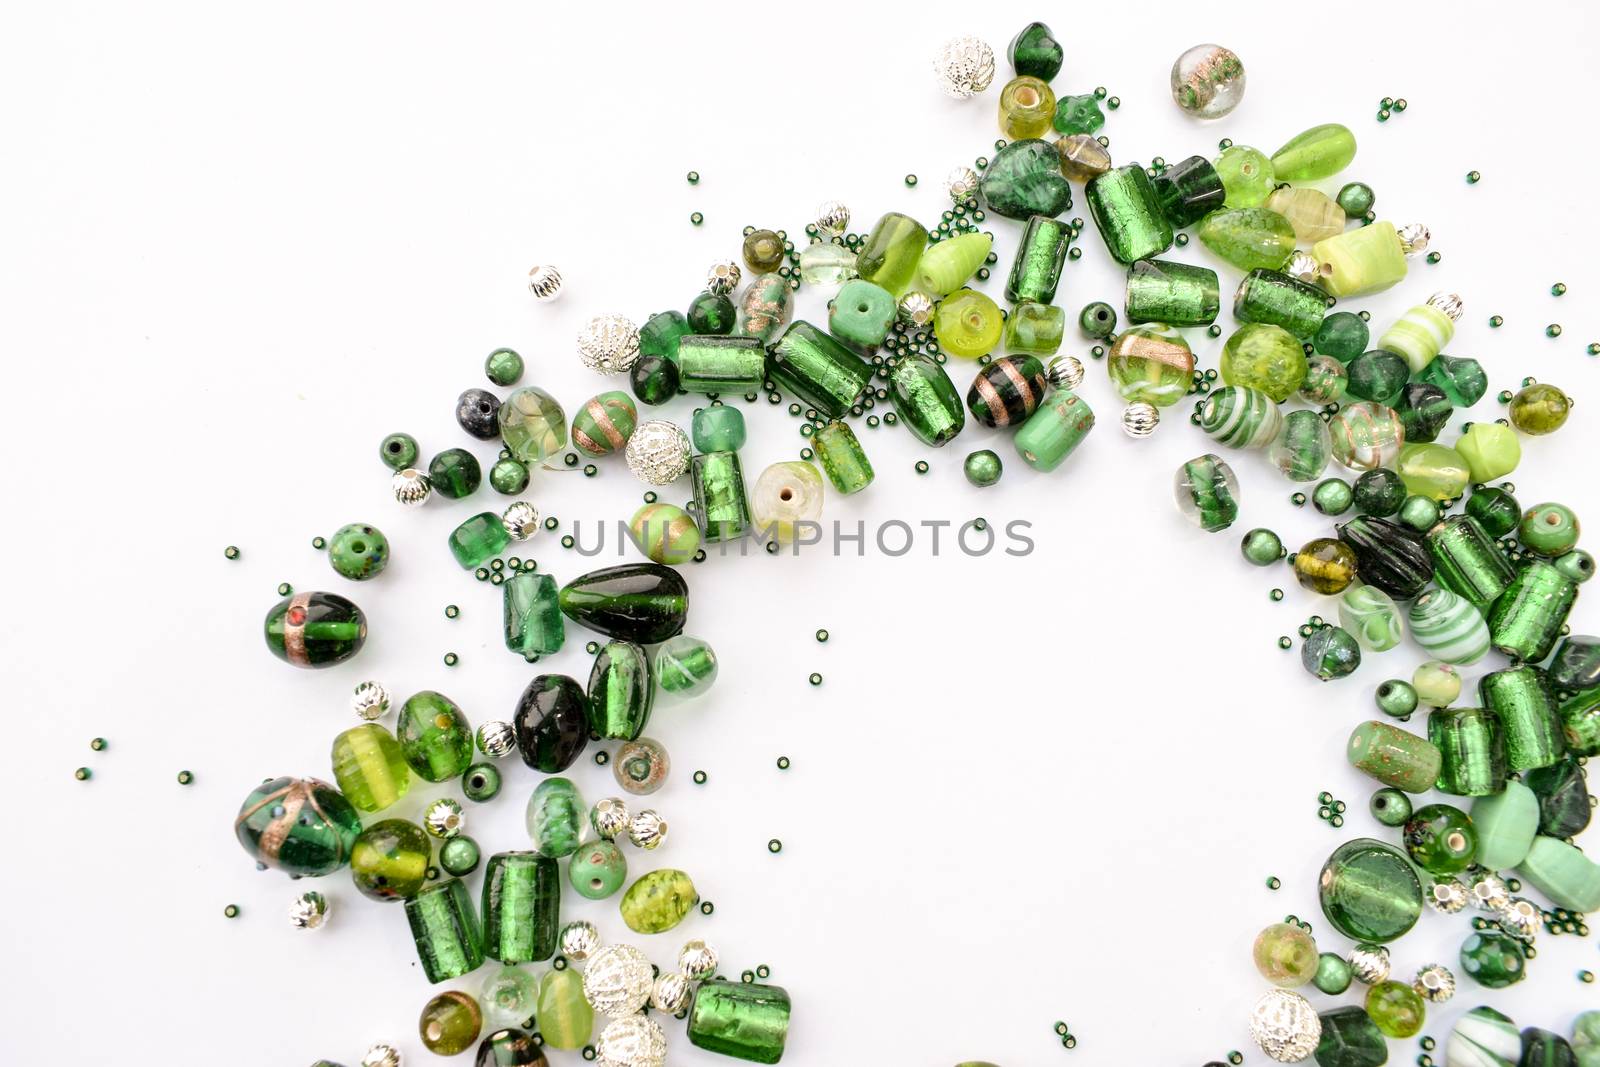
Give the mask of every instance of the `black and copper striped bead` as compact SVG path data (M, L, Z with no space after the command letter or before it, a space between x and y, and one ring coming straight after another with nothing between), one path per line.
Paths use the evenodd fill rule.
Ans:
M976 376L966 398L968 409L979 422L988 427L1014 426L1023 422L1036 410L1045 393L1046 379L1044 364L1032 354L999 358L983 368Z

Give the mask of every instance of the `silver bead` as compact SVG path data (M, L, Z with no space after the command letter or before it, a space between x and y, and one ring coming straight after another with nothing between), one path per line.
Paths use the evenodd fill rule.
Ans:
M676 424L663 420L651 420L638 426L628 441L625 452L627 465L637 478L649 485L661 486L668 485L683 475L689 466L690 444L688 435Z
M946 176L946 191L952 201L959 203L976 194L979 187L979 178L975 170L968 166L959 166L952 169Z
M429 834L437 838L446 839L454 837L464 829L466 821L464 812L460 803L452 798L442 797L431 802L424 811L423 824Z
M298 929L313 930L322 926L326 919L328 911L328 904L326 898L319 891L308 891L295 898L289 909L289 918L292 926Z
M820 235L825 239L840 236L847 230L851 215L849 207L840 200L832 200L822 203L818 208L815 223Z
M583 982L584 995L594 1009L602 1014L615 1017L630 1016L640 1011L648 1001L653 986L654 976L652 965L640 950L630 945L616 944L603 947L593 953L584 969Z
M432 485L426 474L413 468L407 468L394 474L391 479L391 489L396 500L404 506L413 507L423 505L432 494Z
M1442 1003L1448 1001L1455 994L1456 982L1453 973L1446 967L1440 964L1428 964L1419 969L1411 986L1421 996L1432 1003Z
M1139 401L1128 405L1122 413L1122 426L1128 436L1138 439L1149 437L1159 425L1160 417L1158 409L1153 405L1143 401Z
M987 89L992 82L995 72L995 57L992 48L985 42L975 36L966 35L946 40L933 59L933 67L941 88L948 96L959 99L967 99Z
M1486 872L1475 876L1468 887L1469 901L1478 909L1486 912L1499 913L1511 900L1509 889L1504 881L1495 874Z
M1249 1025L1250 1035L1261 1050L1272 1060L1284 1063L1296 1063L1309 1057L1318 1045L1321 1034L1321 1022L1315 1010L1305 997L1286 989L1272 989L1261 995L1253 1006Z
M715 975L719 960L717 950L702 940L696 939L686 943L680 951L677 961L678 970L694 981L703 981Z
M1459 321L1464 311L1464 302L1458 294L1440 292L1431 295L1425 303L1430 306L1442 312L1453 321Z
M1430 230L1423 224L1419 223L1411 223L1398 228L1397 233L1403 253L1408 256L1422 252L1428 248L1431 238Z
M688 1008L692 993L691 980L684 974L676 972L667 972L658 976L652 991L650 1003L654 1009L673 1015Z
M706 290L719 295L728 295L738 286L742 273L740 268L734 261L721 261L713 264L707 271Z
M1085 371L1081 362L1077 357L1069 355L1058 355L1050 361L1047 372L1049 383L1056 388L1067 391L1075 390L1083 380Z
M512 538L517 541L524 541L532 537L537 532L540 515L537 508L528 501L518 500L509 505L502 513L502 523Z
M1391 969L1391 960L1387 949L1382 946L1373 944L1360 944L1351 950L1347 958L1353 978L1367 985L1375 985L1388 979Z
M361 1067L400 1067L401 1061L400 1052L394 1046L380 1043L370 1047L361 1060Z
M1430 884L1425 891L1425 897L1432 908L1442 914L1454 914L1459 912L1469 903L1469 893L1466 886L1454 879L1441 879Z
M1319 275L1317 259L1308 252L1303 250L1296 250L1291 256L1284 269L1284 273L1295 279L1308 284L1315 284Z
M663 842L668 830L667 822L653 809L645 809L635 814L629 822L628 831L629 839L635 846L645 850L654 850Z
M593 317L585 324L578 337L577 346L579 358L587 368L605 374L621 373L630 369L639 356L639 331L632 321L620 314L611 313Z
M385 687L378 682L368 681L362 683L355 688L351 703L352 709L360 718L370 721L380 718L390 709L390 697Z
M900 321L913 328L919 329L927 327L933 320L935 308L934 302L927 294L913 290L905 294L898 303L897 314Z
M1541 910L1532 902L1526 898L1512 897L1496 911L1497 922L1507 932L1523 940L1533 940L1543 921Z
M562 930L559 936L560 951L569 961L582 962L588 959L600 946L600 937L593 923L581 920L568 923Z
M541 301L552 301L560 294L562 286L562 277L556 267L548 265L536 265L529 271L528 286L531 293Z
M611 841L627 830L631 818L626 802L621 798L601 798L590 811L590 823L600 838Z
M665 1035L658 1023L643 1015L632 1015L609 1022L595 1043L595 1063L601 1067L661 1067L665 1063L667 1047Z
M516 747L515 729L512 723L501 720L493 720L481 723L476 732L476 742L478 750L485 756L491 759L499 759L511 753Z

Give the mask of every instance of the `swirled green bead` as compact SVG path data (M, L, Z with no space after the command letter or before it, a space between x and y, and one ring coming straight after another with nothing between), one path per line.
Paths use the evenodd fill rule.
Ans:
M1334 459L1345 467L1358 470L1369 470L1392 465L1398 457L1404 442L1404 429L1398 416L1391 408L1371 402L1364 401L1345 405L1328 423Z
M1299 398L1306 403L1321 406L1339 401L1345 395L1348 375L1344 365L1331 356L1316 354L1307 359L1307 372L1299 390Z
M1211 393L1200 408L1200 429L1219 443L1233 448L1250 449L1265 448L1278 437L1283 425L1283 416L1272 398L1260 390L1240 385L1230 385Z
M1059 216L1072 206L1071 189L1061 170L1061 157L1051 143L1036 138L1011 141L997 152L983 172L981 191L989 210L1004 217L1022 220L1034 215Z
M535 851L541 856L556 859L572 855L579 847L588 812L576 787L568 778L552 777L541 781L530 796L526 811L526 824Z
M637 410L632 398L620 391L608 391L586 401L572 419L571 439L574 446L589 456L598 457L620 451L625 447L637 424Z
M514 457L527 463L541 464L564 447L567 441L567 424L564 411L553 396L541 389L529 386L513 391L501 404L497 415L504 443Z
M1425 592L1416 599L1410 611L1410 623L1414 639L1431 656L1448 663L1460 665L1475 663L1488 652L1490 643L1489 627L1482 616L1470 602L1445 589L1434 588Z
M1377 587L1358 583L1347 589L1341 596L1338 611L1341 626L1355 636L1362 646L1372 651L1382 652L1395 647L1404 638L1405 626L1399 610L1390 596Z
M1174 491L1180 512L1208 533L1225 529L1235 521L1239 512L1237 479L1228 465L1215 454L1206 454L1184 463L1175 474Z

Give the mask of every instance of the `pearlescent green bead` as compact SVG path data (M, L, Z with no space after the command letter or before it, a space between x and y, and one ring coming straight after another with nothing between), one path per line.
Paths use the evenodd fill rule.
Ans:
M965 285L985 263L992 247L992 238L988 233L974 232L947 238L932 245L921 256L911 288L924 293L937 300ZM848 282L841 290L840 296L851 290ZM893 297L889 304L893 308ZM890 322L894 319L891 311Z
M1011 141L996 153L983 173L980 186L984 200L993 213L1009 218L1024 220L1034 215L1059 216L1072 207L1071 189L1061 170L1060 157L1051 143L1036 138Z
M550 777L540 782L531 795L527 806L526 823L534 848L539 854L554 859L570 855L579 848L587 811L574 783L564 777Z
M1368 990L1365 1002L1366 1012L1377 1029L1387 1036L1398 1039L1413 1037L1423 1028L1426 1016L1425 1001L1410 985L1398 981L1390 980L1375 984Z
M1418 379L1438 387L1457 408L1472 407L1487 392L1487 377L1478 361L1467 357L1455 357L1440 355L1425 367L1418 375Z
M386 537L376 528L368 524L357 523L342 526L328 542L329 560L334 570L342 576L358 582L375 577L383 571L389 560L389 544Z
M848 424L836 419L823 426L814 433L812 443L822 467L834 489L842 495L849 495L861 491L874 480L874 470L858 438Z
M1375 790L1369 802L1369 811L1380 824L1392 828L1401 826L1409 819L1413 810L1412 801L1401 791L1391 787Z
M941 347L951 355L974 359L993 351L1000 342L1004 325L1000 309L987 295L970 289L962 289L941 301L935 313L934 331Z
M1276 923L1266 927L1257 935L1252 948L1252 957L1259 974L1274 985L1285 988L1301 987L1313 979L1318 969L1318 951L1312 936L1299 926L1286 923Z
M699 896L689 876L684 871L673 869L660 869L644 874L629 887L619 904L621 915L630 929L641 934L661 933L675 928L699 901Z
M1524 513L1518 528L1518 539L1527 550L1541 556L1552 558L1566 553L1574 547L1580 534L1580 526L1576 515L1570 508L1558 503L1545 503L1535 506Z
M1369 337L1369 328L1366 322L1353 312L1335 312L1326 315L1316 333L1313 343L1315 351L1332 356L1347 364L1366 350Z
M1429 530L1440 520L1441 510L1439 503L1426 497L1415 495L1408 495L1396 517L1400 522L1411 529L1421 532Z
M1128 267L1125 286L1125 316L1128 323L1163 323L1173 326L1207 325L1215 321L1220 305L1216 272L1208 268L1182 263L1150 259L1137 261Z
M1508 779L1501 793L1475 798L1469 811L1478 841L1476 863L1496 873L1516 868L1526 857L1539 830L1540 812L1538 797L1518 780Z
M699 638L686 635L678 635L656 649L654 673L656 683L665 691L683 697L697 696L705 692L714 682L718 672L717 658L710 644Z
M1340 625L1354 636L1368 650L1380 652L1396 647L1404 637L1405 628L1401 613L1390 596L1376 587L1358 583L1350 587L1341 595L1338 609Z
M1377 347L1403 356L1411 373L1421 372L1454 337L1454 320L1432 304L1415 305L1381 335Z
M603 839L585 844L573 854L569 868L569 878L575 890L586 899L597 900L606 898L619 890L627 877L626 859L620 849L610 841Z
M1344 958L1333 952L1321 952L1318 958L1317 968L1312 980L1318 990L1329 995L1339 995L1349 988L1353 977L1350 965Z
M1477 856L1477 835L1471 819L1460 809L1444 804L1430 804L1416 809L1404 826L1403 841L1411 860L1428 873L1435 875L1453 875L1465 870Z
M1093 428L1095 419L1089 405L1078 395L1069 391L1056 390L1047 396L1040 408L1024 423L1013 438L1018 453L1029 466L1044 472L1053 471L1062 464Z
M1256 207L1264 203L1272 192L1276 181L1272 163L1264 153L1244 145L1233 145L1222 152L1213 163L1225 187L1225 205L1229 208L1245 208Z
M1393 407L1399 399L1409 374L1405 360L1396 353L1375 349L1358 356L1347 365L1347 393L1357 399L1371 401Z
M402 798L410 788L410 774L400 745L385 727L376 723L365 723L339 734L332 744L331 758L334 776L341 792L359 810L370 813L380 811Z
M1475 663L1488 652L1490 641L1489 628L1483 617L1471 603L1448 590L1435 588L1427 591L1417 598L1409 612L1414 641L1433 657L1448 663L1463 665Z
M1359 724L1351 734L1347 748L1347 757L1352 766L1388 786L1414 793L1422 793L1433 787L1441 764L1441 752L1432 742L1386 722L1374 720Z
M1309 482L1321 477L1331 457L1331 444L1327 426L1317 412L1302 409L1290 412L1284 419L1282 431L1268 448L1268 457L1285 477L1295 482Z
M1103 340L1113 336L1117 325L1117 316L1115 310L1108 304L1102 301L1096 301L1086 305L1081 309L1078 319L1079 328L1086 338Z
M1462 495L1472 480L1466 460L1452 448L1434 443L1403 445L1399 455L1396 469L1410 493L1439 501L1452 500Z
M571 438L574 446L589 456L599 457L623 450L637 425L637 410L632 398L620 391L609 391L593 397L584 403L572 419Z
M1242 326L1230 336L1224 347L1220 363L1221 375L1225 383L1258 389L1276 402L1286 401L1303 383L1307 366L1304 351L1294 337L1280 327L1267 324L1253 323Z
M1558 839L1540 834L1535 837L1528 854L1517 868L1519 875L1559 907L1580 912L1590 912L1600 909L1600 867L1574 846Z
M1313 1055L1318 1067L1380 1067L1387 1061L1388 1051L1383 1034L1365 1009L1355 1006L1345 1006L1320 1014L1321 1035ZM1338 992L1349 986L1348 971L1344 986Z
M1463 942L1460 952L1460 967L1462 972L1482 986L1491 989L1505 988L1523 979L1526 974L1526 952L1520 940L1500 930L1493 928L1473 933ZM1515 1027L1510 1025L1512 1057L1504 1061L1508 1066L1520 1062L1520 1042ZM1495 1060L1477 1057L1455 1059L1448 1062L1495 1064ZM1452 1036L1450 1048L1455 1048L1455 1035ZM1490 1009L1477 1008L1474 1013Z
M1073 233L1068 225L1052 217L1037 215L1028 219L1005 289L1006 299L1013 303L1028 301L1049 305L1054 299Z
M402 819L385 819L367 826L356 839L351 851L351 875L356 888L365 896L380 901L408 899L417 895L424 885L431 856L431 843L421 827Z
M465 834L458 834L442 843L439 853L439 865L446 873L456 877L464 877L476 871L481 861L481 850L475 839Z
M642 506L630 522L630 534L643 553L656 563L669 565L686 563L696 555L701 545L700 531L693 518L677 506L658 502Z
M485 374L493 384L503 387L514 385L522 376L524 369L524 359L515 351L508 348L498 348L489 353L485 361Z
M900 295L916 275L917 266L927 246L928 233L916 220L897 212L888 212L880 218L862 244L856 260L856 272L861 279L876 284L896 296Z
M1335 200L1349 218L1361 218L1373 209L1375 202L1375 193L1369 185L1359 182L1350 182L1341 187L1336 195Z
M1465 796L1485 796L1500 792L1506 780L1504 747L1498 723L1492 714L1481 708L1437 708L1428 715L1428 737L1441 753L1440 773L1434 786L1442 792Z
M1241 543L1241 552L1245 560L1258 567L1269 566L1279 562L1285 556L1282 542L1278 535L1272 531L1264 528L1256 528L1246 533Z
M441 693L425 690L414 695L406 701L398 716L397 734L406 762L418 776L429 782L445 782L459 777L472 762L473 734L467 719L459 707Z
M1159 407L1170 406L1183 399L1192 383L1195 361L1187 341L1177 332L1160 325L1132 326L1120 334L1110 348L1106 360L1107 372L1119 395L1130 403L1144 401Z
M496 853L486 862L482 894L482 912L485 953L507 964L549 959L556 950L559 925L560 874L557 859L526 851Z
M1032 302L1024 302L1014 306L1006 320L1003 336L1003 347L1010 353L1043 357L1053 355L1058 351L1064 337L1066 321L1065 310L1055 305Z
M559 593L553 576L523 569L507 578L502 585L503 629L506 648L531 662L542 656L560 651L565 641L565 623L559 607Z
M845 283L829 305L829 332L837 338L864 349L881 345L893 326L897 312L896 299L886 290L870 282L855 278ZM943 243L933 247L923 261L924 268L935 250L944 247Z
M790 997L782 987L715 979L702 982L697 989L689 1011L687 1034L691 1044L709 1051L760 1064L777 1064L784 1052L791 1015Z
M561 450L567 442L567 427L565 413L553 396L541 389L531 386L515 390L503 401L497 413L503 442L515 457L527 463L540 464Z
M465 883L453 878L426 888L405 902L405 911L424 974L432 984L466 975L482 964L484 959L480 929Z
M496 460L489 471L489 479L491 486L496 492L509 496L519 495L527 488L530 481L530 473L526 465L513 457L507 456Z
M1404 854L1381 841L1356 838L1337 847L1318 876L1319 902L1332 927L1349 938L1381 944L1396 939L1411 929L1420 915L1423 903L1421 886Z
M1149 176L1140 164L1132 164L1112 169L1091 179L1086 186L1085 193L1091 214L1112 258L1125 265L1162 254L1172 247L1174 236L1173 229L1161 210L1158 194Z
M1201 241L1209 250L1229 264L1246 271L1262 268L1275 271L1281 269L1294 251L1295 241L1293 229L1284 217L1265 208L1227 208L1211 215L1201 222L1196 232Z
M1262 391L1245 386L1230 385L1211 393L1200 409L1200 429L1220 443L1233 448L1250 449L1265 448L1277 439L1283 424L1283 417L1275 401Z
M1596 562L1591 554L1583 550L1574 550L1563 554L1554 560L1554 566L1571 581L1581 584L1591 579L1596 571Z
M1310 182L1324 179L1340 172L1352 161L1356 153L1356 141L1353 132L1343 125L1333 123L1316 126L1297 134L1276 151L1271 158L1274 180L1284 182Z
M1517 1067L1521 1057L1521 1043L1517 1026L1508 1017L1486 1006L1479 1006L1459 1018L1446 1043L1446 1062L1449 1067ZM1464 959L1467 951L1464 945L1462 952Z
M593 1031L594 1013L583 993L582 974L576 967L548 971L540 981L535 1014L545 1046L561 1049L579 1049L589 1042Z
M972 452L965 459L963 469L968 482L976 487L985 488L996 484L1000 479L1003 468L999 456L991 450L985 449Z
M419 447L414 437L403 432L387 435L380 444L380 457L387 467L397 471L414 466L419 456Z
M1397 719L1406 720L1416 711L1420 704L1420 700L1414 687L1404 680L1391 679L1380 683L1374 694L1375 704L1383 713ZM1343 614L1343 605L1341 605L1341 615Z
M1399 236L1393 223L1379 221L1318 242L1312 247L1311 255L1317 263L1319 284L1333 296L1341 298L1381 291L1390 288L1407 276L1407 262Z
M1513 396L1508 411L1512 424L1521 432L1536 436L1552 433L1561 428L1567 420L1571 407L1571 400L1564 391L1552 384L1536 383L1523 388Z

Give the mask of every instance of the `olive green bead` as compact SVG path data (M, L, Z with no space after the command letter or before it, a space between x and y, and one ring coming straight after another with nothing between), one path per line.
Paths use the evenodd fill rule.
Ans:
M1377 822L1388 827L1399 827L1409 820L1413 811L1412 803L1405 793L1395 788L1387 787L1375 791L1369 801L1369 811Z
M1419 705L1419 699L1416 689L1407 681L1392 679L1381 682L1375 693L1375 701L1378 708L1391 717L1402 719L1416 711Z
M992 450L985 449L972 452L966 457L963 467L967 480L976 487L990 487L1000 480L1002 472L1002 463L999 456Z
M485 374L492 383L499 386L510 386L519 381L524 371L524 359L515 351L508 348L497 348L489 354L485 362Z
M380 457L386 466L398 471L414 466L419 454L418 444L411 435L404 433L393 433L384 438L380 445Z
M1106 302L1096 301L1084 306L1079 315L1079 327L1085 336L1094 339L1107 339L1115 332L1117 322L1117 314L1114 308Z
M1558 387L1542 383L1536 383L1525 387L1515 394L1510 403L1508 414L1513 425L1522 432L1531 435L1549 434L1561 428L1567 420L1571 407L1570 398Z
M617 892L627 879L627 865L623 852L611 841L602 839L583 845L572 857L569 867L569 878L575 890L583 897L593 900L603 899Z
M1525 512L1518 528L1518 538L1525 548L1538 555L1553 558L1572 550L1578 539L1580 531L1578 520L1573 510L1561 504L1552 502L1538 505Z
M1284 558L1284 547L1278 535L1272 531L1264 528L1255 528L1245 534L1241 542L1241 553L1245 560L1256 566L1264 567L1278 562Z
M1326 994L1335 996L1344 993L1349 987L1353 978L1351 965L1342 957L1333 952L1323 952L1318 957L1316 970L1312 982L1318 990Z
M510 496L522 493L530 483L530 473L528 467L520 461L512 457L506 457L496 461L491 468L489 475L490 485L496 492Z
M1301 986L1312 980L1318 969L1318 955L1316 945L1310 934L1300 927L1289 923L1276 923L1263 929L1253 943L1252 958L1259 973L1274 985L1286 988Z
M1312 502L1317 511L1325 515L1334 516L1342 514L1352 507L1354 500L1353 490L1350 484L1339 478L1328 478L1318 483L1312 494Z
M351 872L356 888L364 895L377 900L399 900L413 897L422 890L431 856L431 842L422 827L402 819L385 819L367 826L356 839L351 851Z
M358 582L375 577L386 568L389 558L389 544L383 533L369 524L347 524L335 532L328 544L329 560L334 570L344 577Z
M1421 1031L1426 1016L1425 1001L1409 984L1391 980L1373 985L1368 991L1365 1003L1366 1011L1380 1032L1391 1038L1409 1038Z

